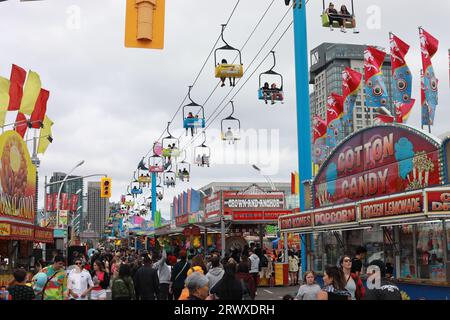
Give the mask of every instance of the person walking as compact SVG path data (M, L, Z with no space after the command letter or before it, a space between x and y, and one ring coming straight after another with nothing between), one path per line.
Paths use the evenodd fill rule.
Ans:
M317 294L319 293L321 289L319 285L315 283L315 273L312 271L307 271L304 275L303 281L303 285L301 285L297 294L295 298L295 300L317 300Z
M67 275L64 269L64 264L65 260L63 256L56 255L53 261L53 264L49 266L42 269L41 272L47 275L47 280L42 290L42 300L66 300L68 297L67 279Z
M289 271L290 285L293 286L298 285L298 283L299 261L298 256L296 256L292 250L289 250L288 255Z
M336 266L328 266L325 270L323 278L324 284L325 285L322 290L318 292L317 296L317 300L351 300L351 295L345 287L346 283L345 282L343 271Z
M224 275L220 281L212 288L211 287L210 293L215 295L219 300L242 300L244 291L243 285L242 285L240 280L236 276L236 263L227 263L224 267Z
M249 255L250 267L250 273L253 277L255 282L256 291L258 286L259 280L259 271L260 259L256 254L252 248L249 252L250 256Z
M402 300L402 296L399 288L394 284L386 278L386 268L384 262L380 260L374 260L368 265L372 268L376 266L381 277L379 284L379 287L373 285L366 291L366 295L364 296L363 300ZM376 271L373 273L367 273L368 277L373 276Z
M214 255L211 259L211 267L209 271L207 272L206 277L208 278L209 284L209 288L211 288L215 286L220 279L222 279L223 275L224 275L224 271L220 264L220 260L219 256Z
M169 295L169 291L171 283L171 273L172 267L167 264L167 253L163 248L162 252L161 257L158 261L153 264L153 269L157 270L157 274L159 281L159 289L158 300L168 300Z
M136 295L133 281L131 277L131 270L129 264L121 264L118 277L113 280L111 288L112 296L112 300L136 300Z
M187 273L190 267L189 262L185 259L187 259L185 250L181 250L179 254L180 261L176 263L172 270L171 277L172 289L174 300L178 300L184 287L186 278L187 278Z
M67 286L69 291L69 299L74 300L87 300L90 292L91 292L94 286L91 275L88 271L84 269L84 266L81 258L75 258L74 263L75 268L70 271L68 275L68 282Z
M352 266L352 260L349 255L345 255L339 260L339 265L344 274L346 284L345 288L349 291L353 300L362 300L365 293L365 289L362 280L356 274L351 272Z
M26 285L26 279L27 273L25 269L19 268L21 269L16 269L13 273L14 280L12 285L8 287L7 291L8 291L11 300L35 300L35 295L34 290L30 287Z
M367 249L365 247L361 246L356 249L356 251L355 258L353 258L352 263L352 267L351 272L356 274L359 277L363 270L363 262L367 253Z
M144 265L138 269L133 277L137 300L156 300L159 293L159 286L158 271L153 268L151 259L147 254L143 258Z
M94 260L93 267L92 278L94 286L91 291L91 300L106 300L107 296L106 291L108 288L110 283L110 279L108 274L105 270L103 262L99 260Z
M242 286L244 287L244 283L247 289L251 299L254 300L256 295L256 287L253 276L249 274L249 268L248 263L244 262L240 262L238 265L236 276L241 282L242 283L243 282Z

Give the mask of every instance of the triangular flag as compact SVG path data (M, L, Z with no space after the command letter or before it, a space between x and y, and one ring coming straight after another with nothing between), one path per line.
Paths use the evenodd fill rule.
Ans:
M3 126L5 121L6 114L8 109L9 101L10 100L9 95L10 82L7 78L0 77L0 126Z
M33 111L39 96L41 89L41 83L40 78L38 74L30 70L25 85L24 92L20 107L20 112L25 113L23 114L31 115Z
M37 129L41 127L41 123L39 122L43 122L45 117L47 106L47 102L49 98L49 91L45 90L46 89L41 89L33 112L32 112L30 120L31 122L32 128L33 128Z
M28 124L26 116L20 112L17 115L15 123L16 123L15 127L15 131L20 134L22 138L24 137L26 132L28 128Z
M44 154L48 146L52 141L52 133L51 128L53 124L53 123L46 115L43 123L43 127L40 131L40 135L38 147L38 154Z
M9 94L10 98L8 110L11 111L15 111L19 110L23 96L23 87L26 77L26 71L18 66L13 64L11 70L10 83Z

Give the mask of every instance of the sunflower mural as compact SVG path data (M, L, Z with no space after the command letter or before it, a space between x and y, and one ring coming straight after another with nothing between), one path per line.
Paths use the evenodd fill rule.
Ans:
M18 133L14 131L8 131L0 136L0 215L4 215L14 217L32 222L34 221L34 207L36 188L36 167L32 164L26 144Z

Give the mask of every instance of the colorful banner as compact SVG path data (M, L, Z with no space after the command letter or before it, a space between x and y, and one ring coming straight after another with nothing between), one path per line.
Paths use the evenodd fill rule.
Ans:
M364 59L365 81L365 91L366 107L373 108L386 107L388 103L388 93L384 81L382 72L382 68L386 54L386 53L373 47L368 46L364 53Z
M356 222L357 217L356 212L356 205L351 205L353 206L342 207L330 209L329 210L317 211L313 213L313 222L314 226L326 226L352 223Z
M396 126L377 126L361 131L335 150L321 168L313 183L314 197L314 204L315 208L331 205L361 200L371 197L387 195L395 193L414 190L440 184L440 147L438 143L433 141L421 132L400 124Z
M299 176L298 172L295 172L291 173L291 194L294 195L298 195L299 193Z
M48 228L36 227L35 226L34 236L34 240L35 242L48 243L52 243L54 242L53 235L53 230Z
M39 141L38 146L38 151L37 149L38 154L44 154L49 144L53 141L52 136L52 132L51 128L54 124L51 119L46 116L45 117L43 123L43 127L40 131Z
M10 81L4 77L0 77L0 126L4 125L10 99L9 95Z
M44 121L47 108L47 104L49 97L49 91L44 89L41 89L34 109L31 115L30 120L32 127L32 128L37 129L41 128L41 124L43 124L43 120Z
M393 122L402 123L406 123L409 116L415 103L415 99L410 99L410 103L396 103L394 104L395 110L395 117L393 116L385 115L381 114L377 115L377 116L374 121L375 124L390 123L395 123Z
M445 214L450 213L450 189L443 190L426 190L427 208L427 212L435 214Z
M177 227L180 226L184 226L188 224L189 224L189 216L188 214L184 214L176 217L175 222Z
M233 210L249 209L256 210L276 210L284 208L284 195L280 193L280 194L241 195L232 194L228 194L224 193L223 199L224 210L228 211Z
M418 214L422 213L424 209L423 202L423 196L422 191L414 194L409 195L405 195L362 203L360 206L361 220L366 220L399 216L402 216L414 214Z
M58 228L61 229L66 229L68 224L68 211L66 210L60 210L59 213L59 223Z
M35 217L36 176L36 167L32 164L27 146L18 133L14 131L8 131L0 136L0 160L1 164L0 177L1 188L0 195L0 216L4 216L11 218L28 221L34 223Z
M313 162L316 164L321 164L328 155L328 151L326 141L327 125L325 121L318 116L313 116L313 149L314 147L313 154Z
M408 104L411 102L412 84L412 75L410 70L406 62L406 56L409 50L410 46L403 41L395 35L391 33L390 36L390 47L392 71L392 90L393 100L394 104Z
M327 145L330 149L330 150L337 146L343 139L345 135L342 120L344 108L343 103L343 96L339 95L333 92L327 99Z
M437 51L439 46L439 41L430 34L423 29L424 28L419 28L420 39L422 60L423 80L423 86L425 102L427 109L428 114L426 118L422 117L422 126L427 125L434 125L434 120L436 108L438 104L438 80L435 75L434 69L431 60Z
M273 222L273 223L277 222L279 217L283 216L293 212L289 210L277 210L275 211L233 211L232 215L233 219L233 221L258 221Z
M205 207L205 216L208 217L219 215L221 212L221 204L220 197L218 193L215 193L217 194L213 194L211 197L207 197L204 199Z
M312 227L312 218L311 213L299 213L299 214L287 216L285 217L280 217L279 222L280 220L280 231L287 231L285 230L295 229L308 228Z
M346 67L342 74L343 107L344 111L342 120L344 129L346 134L353 132L353 114L354 108L361 85L362 81L362 74L348 67Z

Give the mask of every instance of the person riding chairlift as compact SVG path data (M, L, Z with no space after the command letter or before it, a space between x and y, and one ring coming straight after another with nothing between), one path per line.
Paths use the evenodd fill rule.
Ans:
M224 136L226 141L227 139L229 142L229 144L234 143L234 137L233 133L230 126L229 128L228 126L228 129Z
M182 179L186 178L188 183L189 181L189 173L185 167L182 172ZM183 179L182 181L184 181Z
M262 88L261 87L262 91L264 100L267 105L267 101L270 95L270 90L269 83L267 82L265 82Z
M184 177L183 173L181 169L179 169L178 172L178 176L181 181L184 181Z
M187 118L187 119L191 119L194 118L194 117L193 113L191 112L189 112ZM193 138L194 134L194 126L193 126L189 129L191 129L191 135ZM188 128L186 128L186 136L188 133ZM198 116L195 117L196 118L198 118ZM193 123L190 124L193 125Z
M271 103L272 105L275 104L275 101L278 97L281 101L282 97L281 90L279 89L275 83L272 83L270 91L271 91Z
M338 16L340 15L336 9L335 10L334 5L331 1L329 5L330 6L326 9L325 13L328 15L330 23L330 30L333 31L333 24L335 21L338 22L341 28L341 32L346 32L344 25L344 19Z
M230 85L232 87L236 86L235 85L235 77L229 77ZM226 78L224 77L222 77L220 78L222 82L221 87L224 87L225 86L225 82ZM227 60L226 59L222 59L221 63L222 65L224 64L228 64Z

